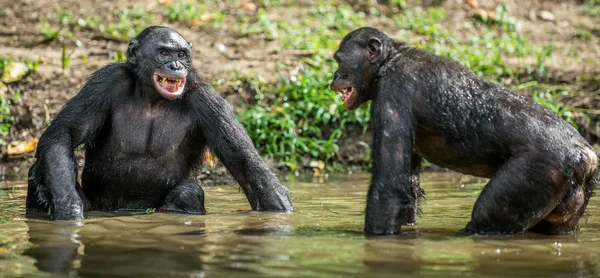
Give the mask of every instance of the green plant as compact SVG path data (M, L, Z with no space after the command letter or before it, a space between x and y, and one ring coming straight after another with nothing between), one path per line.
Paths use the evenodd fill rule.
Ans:
M481 10L472 17L474 23L478 23L480 22L492 26L496 25L501 27L504 31L509 32L513 32L518 30L523 23L510 15L510 6L506 4L501 4L497 5L495 11L492 12Z
M446 15L445 10L439 7L432 7L425 9L418 7L413 10L408 10L402 13L392 16L392 21L399 27L410 30L419 35L433 36L438 37L447 33L440 23L445 19Z
M126 53L124 51L118 50L114 56L114 62L117 63L125 62L127 60Z
M61 29L59 28L54 28L49 24L47 19L46 17L42 17L40 21L40 32L46 41L51 41L56 40L59 36Z
M583 13L586 15L592 16L596 16L600 15L600 0L586 0L583 5Z
M157 212L157 209L155 208L148 208L144 211L137 212L133 212L130 214L134 215L151 214L153 214Z
M153 214L157 212L156 208L147 208L145 211L146 214Z
M366 130L370 117L368 107L362 108L352 111L348 111L343 108L339 99L328 88L333 70L333 64L331 60L326 60L316 55L311 62L291 76L289 80L282 79L282 85L273 89L276 96L275 100L269 104L258 104L250 107L240 114L240 120L245 126L258 148L266 152L270 157L278 160L281 166L294 170L299 167L300 163L306 158L323 161L328 165L335 156L339 149L337 142L342 135L344 127L349 124L361 126Z
M548 44L544 46L542 51L536 52L536 72L539 78L543 79L547 79L548 77L548 67L546 63L547 58L551 56L553 48L551 44Z
M9 99L8 99L2 94L0 94L0 146L3 146L7 144L7 143L4 138L8 136L10 128L12 124L12 118L10 114L10 104Z
M575 114L557 99L568 95L568 91L551 88L544 91L540 91L536 90L533 94L532 99L541 105L552 111L575 127L577 129L577 125L575 121Z
M17 92L11 97L4 93L0 92L0 146L3 146L7 144L5 139L8 135L13 122L13 118L10 113L10 109L13 103L17 101L20 97L20 92ZM28 72L31 73L36 71L39 64L39 61L31 61L26 59L22 59L28 69ZM4 71L5 67L11 62L16 60L10 57L4 57L0 56L0 76ZM2 82L0 85L5 86Z
M340 39L350 30L377 21L391 23L401 29L396 38L439 55L456 60L470 68L477 74L497 83L505 76L518 76L518 69L506 65L504 61L506 56L524 57L537 54L537 64L532 66L543 75L547 73L545 60L552 52L551 46L539 49L529 46L524 35L517 31L520 23L508 14L509 6L499 5L492 23L482 24L475 22L475 27L485 30L478 35L473 35L468 38L457 37L446 30L443 23L446 17L445 9L438 7L408 9L388 17L379 15L375 17L354 11L350 6L331 3L319 3L308 7L300 21L273 22L267 11L259 11L256 19L246 15L243 23L231 28L240 28L242 34L251 36L265 34L268 38L280 40L284 49L304 50L312 55L290 71L288 64L280 67L292 73L288 79L283 79L278 87L261 89L274 94L273 99L260 100L240 114L240 119L259 149L286 167L295 170L304 159L317 159L333 165L339 148L338 141L344 132L344 127L350 125L361 127L365 130L369 125L369 106L353 111L345 111L336 96L327 88L336 67L330 56L337 47Z
M147 26L152 18L152 14L150 14L144 9L140 7L131 9L128 8L115 10L114 14L118 20L116 23L99 24L92 29L98 29L98 30L112 37L119 38L133 38Z
M586 29L582 26L580 25L578 25L576 26L575 37L584 39L589 40L593 39L594 37L594 35L592 31Z
M72 55L74 51L67 53L67 46L65 45L63 45L61 55L61 64L62 72L64 73L67 68L70 61Z
M78 43L75 33L83 31L96 31L107 35L114 38L131 38L138 34L142 29L146 27L153 18L152 14L147 12L144 8L139 7L137 8L130 8L118 9L113 13L117 20L116 23L111 22L112 18L103 23L100 18L94 15L77 15L67 10L60 8L57 11L58 15L51 20L45 16L41 17L39 26L40 32L47 41L71 39Z
M209 3L205 2L182 0L178 0L173 3L168 3L162 6L164 16L166 16L169 21L183 21L195 27L197 27L203 24L210 22L216 27L224 22L225 15L219 12L213 12L214 9L207 7Z

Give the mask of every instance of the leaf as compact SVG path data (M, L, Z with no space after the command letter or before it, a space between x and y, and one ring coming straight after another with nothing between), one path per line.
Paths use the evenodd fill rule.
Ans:
M24 141L16 141L12 142L8 145L7 152L8 155L19 155L32 152L36 150L37 144L39 140L37 139L30 139L32 140Z
M7 83L15 82L20 80L26 75L28 71L27 67L24 63L18 62L10 62L4 69L4 71L2 75L2 82Z

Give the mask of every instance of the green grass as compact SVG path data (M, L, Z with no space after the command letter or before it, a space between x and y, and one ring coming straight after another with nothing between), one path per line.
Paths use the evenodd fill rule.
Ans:
M154 14L147 14L145 9L141 7L135 8L125 8L115 10L113 15L109 16L109 19L102 19L96 15L77 15L65 9L59 8L53 12L41 17L38 29L40 33L46 41L73 41L78 44L77 34L81 32L97 32L110 38L127 39L134 37L144 28L150 24L154 18Z
M215 12L204 3L193 1L176 1L172 4L168 5L163 5L163 14L170 22L183 22L194 27L198 27L210 24L214 28L223 24L224 15L219 12Z
M583 10L583 14L591 16L596 16L600 15L600 0L586 0L584 1Z
M7 143L4 138L7 138L13 120L10 114L10 103L9 99L2 95L0 95L0 146L3 146L7 144Z
M547 89L548 90L538 91L539 90L534 91L533 96L532 95L533 100L552 111L564 119L572 125L577 128L573 112L566 108L564 104L556 100L560 97L568 96L568 91L557 88Z

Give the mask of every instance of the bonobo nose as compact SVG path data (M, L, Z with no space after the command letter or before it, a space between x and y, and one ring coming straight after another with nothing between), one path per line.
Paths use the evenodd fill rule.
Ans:
M340 78L340 74L337 70L334 74L334 78L333 76L334 80L335 80L339 78Z
M182 63L178 61L172 61L174 62L170 63L169 68L170 70L177 71L182 70L184 68Z

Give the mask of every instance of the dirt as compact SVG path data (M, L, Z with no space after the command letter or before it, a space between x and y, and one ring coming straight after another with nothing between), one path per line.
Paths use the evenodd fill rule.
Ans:
M59 7L81 15L93 14L108 18L115 17L114 12L117 8L156 5L160 5L153 1L33 0L8 1L0 0L0 56L23 57L33 61L42 61L37 71L20 82L8 84L10 95L20 92L20 97L11 109L15 121L7 142L37 138L66 101L77 92L91 72L113 61L116 54L126 49L128 41L124 39L114 39L92 31L75 33L79 46L70 41L58 40L47 42L40 33L40 21L42 17L55 18ZM574 34L577 29L594 30L600 26L600 18L582 15L580 1L527 1L505 0L512 7L511 15L522 21L522 29L531 44L541 45L552 43L554 50L549 65L552 76L557 78L556 82L577 84L584 78L599 78L600 64L585 62L593 59L600 61L597 36L592 41L575 38ZM277 82L282 73L276 69L276 63L282 61L292 65L299 63L302 52L281 51L277 41L266 40L259 36L241 37L227 32L192 28L184 23L174 24L159 18L166 25L174 28L193 44L193 57L198 73L210 83L234 70L244 73L255 73L262 76L268 82ZM447 13L446 27L458 36L468 37L474 32L465 28L465 23L473 9L459 0L440 1ZM16 157L5 157L1 172L8 176L23 176L34 154L29 153ZM252 97L251 89L237 92L226 86L217 86L217 91L231 102L238 113ZM352 144L352 138L346 137L340 154L347 158L366 152L364 143ZM66 43L72 58L66 70L61 70L62 56L61 51ZM479 8L493 10L500 1L479 0ZM556 17L551 21L540 19L539 14L543 11L548 11ZM532 62L507 58L507 62L518 66ZM381 26L392 35L401 28L392 26ZM586 84L588 92L598 91L597 85ZM599 107L596 102L580 104L584 107ZM592 114L591 127L597 122ZM599 134L594 128L590 128L592 134Z

